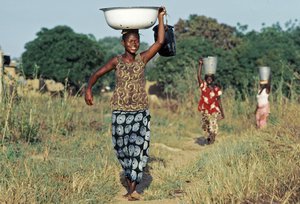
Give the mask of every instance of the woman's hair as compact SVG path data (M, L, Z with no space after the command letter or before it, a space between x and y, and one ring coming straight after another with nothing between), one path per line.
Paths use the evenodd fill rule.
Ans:
M264 84L260 84L260 87L261 89L268 88L269 84L268 86L268 83Z
M259 95L265 88L267 91L268 94L271 90L271 87L270 82L266 84L260 84L260 90Z
M140 38L139 31L138 29L123 29L121 33L122 35L122 40L124 40L125 41L130 34L137 34L138 38Z

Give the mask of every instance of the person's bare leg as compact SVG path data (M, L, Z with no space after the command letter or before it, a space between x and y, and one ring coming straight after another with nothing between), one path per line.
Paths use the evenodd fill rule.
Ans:
M265 114L261 116L259 124L259 128L265 128L267 124L267 115Z
M124 195L122 196L126 198L130 195L130 188L131 184L130 180L126 177L127 189L127 193Z
M130 201L134 201L139 200L139 198L136 194L138 193L133 193L136 191L136 187L137 183L134 181L135 182L131 182L129 190L128 200ZM136 195L133 195L134 194Z
M211 133L211 143L212 145L215 141L216 133Z
M215 141L216 133L210 132L209 131L209 135L207 139L207 143L209 144L213 144Z
M209 133L207 139L207 144L211 144L211 137Z
M260 128L260 117L258 113L256 113L256 128Z

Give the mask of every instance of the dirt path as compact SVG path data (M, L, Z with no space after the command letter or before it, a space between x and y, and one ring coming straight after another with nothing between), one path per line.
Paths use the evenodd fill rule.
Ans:
M176 169L193 163L197 160L197 156L202 149L208 147L205 145L206 141L204 137L199 137L199 135L191 133L191 137L195 138L182 144L180 149L171 147L161 143L153 143L150 148L156 149L158 148L164 151L168 151L172 154L176 154L176 159L171 159L165 162L169 169L172 168ZM139 204L158 204L162 203L167 204L176 204L180 203L180 191L177 198L175 195L173 199L152 200L148 201L143 201L143 195L141 195L141 200L137 201L134 201L134 203ZM124 199L122 195L123 195L127 192L125 186L120 183L120 189L119 193L115 196L115 204L122 204L133 203ZM156 179L160 178L151 178L151 182L147 182L147 176L145 173L142 183L138 185L137 190L141 186L146 185L152 182L156 182Z

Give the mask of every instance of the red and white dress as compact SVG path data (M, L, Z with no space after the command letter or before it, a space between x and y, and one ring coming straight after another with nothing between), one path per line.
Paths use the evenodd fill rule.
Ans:
M211 115L211 114L215 113L219 113L221 112L220 107L218 100L218 96L219 98L222 94L220 87L216 86L213 87L213 89L210 89L205 81L200 84L201 95L200 100L198 106L198 110L202 112L205 112Z
M198 110L203 113L202 114L202 129L207 132L217 134L218 132L218 126L217 122L218 116L221 112L220 105L218 99L222 94L220 87L216 86L215 86L211 89L210 89L205 81L200 84L201 95L198 106Z

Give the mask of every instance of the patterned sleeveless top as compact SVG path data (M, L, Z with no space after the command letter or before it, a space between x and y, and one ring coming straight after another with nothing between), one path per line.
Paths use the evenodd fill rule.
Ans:
M145 76L144 72L145 68L145 64L142 60L140 54L137 54L134 61L131 63L124 63L121 57L122 56L118 56L118 63L115 69L116 85L114 92L111 98L111 105L113 110L120 110L129 111L144 110L149 108L148 97L145 88Z

